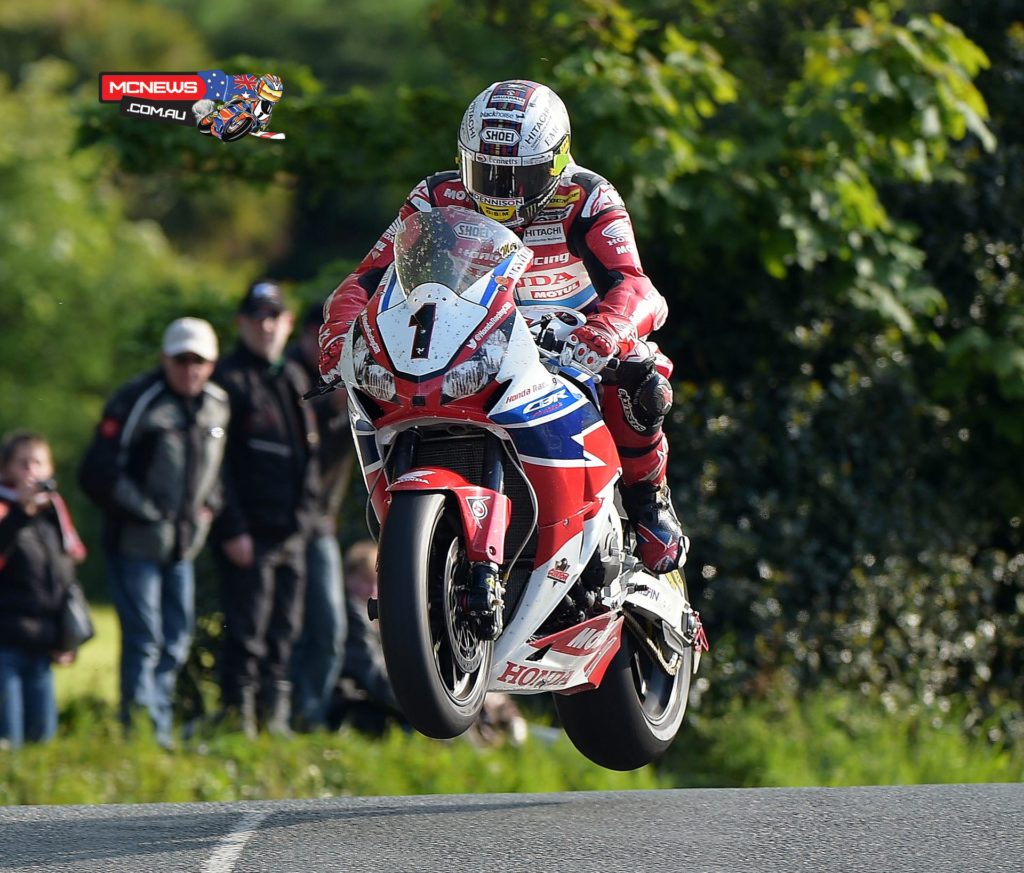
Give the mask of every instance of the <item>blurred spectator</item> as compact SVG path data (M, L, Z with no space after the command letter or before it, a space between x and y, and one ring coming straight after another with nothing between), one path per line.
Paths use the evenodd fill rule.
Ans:
M479 716L467 732L467 738L476 746L500 746L507 743L514 746L520 746L526 741L529 732L527 722L520 712L512 696L503 692L488 692L485 697L484 704Z
M316 417L319 436L319 461L321 492L306 548L307 578L303 627L294 651L291 672L294 686L293 721L302 730L326 726L327 712L342 665L347 624L340 548L337 538L337 518L347 489L353 462L352 442L347 411L347 395L343 389L311 401ZM297 341L285 353L304 368L312 384L319 382L318 359L319 353L318 334L323 318L321 304L313 304L306 312Z
M377 546L371 540L362 540L352 545L345 553L344 578L347 594L348 630L345 647L345 656L331 720L332 728L346 721L359 730L374 734L383 733L388 724L402 718L387 675L377 624L368 618L367 605L369 598L377 596Z
M0 447L0 742L16 749L25 741L40 742L50 739L57 729L57 710L50 662L67 664L74 660L74 652L59 651L60 626L59 613L65 590L75 577L74 564L84 559L85 550L55 489L50 446L41 435L22 429L5 437Z
M306 573L305 542L318 506L317 425L312 407L300 399L311 386L303 368L282 356L295 319L286 306L281 289L271 281L253 284L241 301L237 318L239 342L234 351L221 361L214 377L228 392L232 409L224 474L226 505L215 530L220 545L221 589L225 626L221 663L222 721L238 719L241 730L254 737L260 715L269 733L290 736L291 687L290 664L293 647L301 628Z
M186 660L194 628L194 560L206 539L213 517L221 508L220 470L225 450L230 407L224 390L209 381L218 356L218 340L210 323L194 317L172 321L163 335L161 366L142 374L117 390L109 401L79 470L82 488L105 511L104 540L109 581L122 632L120 673L122 721L128 726L136 708L145 707L153 722L158 742L167 748L173 745L172 699L178 674Z

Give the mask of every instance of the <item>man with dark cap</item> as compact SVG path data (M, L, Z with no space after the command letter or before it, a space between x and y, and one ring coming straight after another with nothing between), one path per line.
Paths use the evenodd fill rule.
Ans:
M237 314L239 341L233 352L222 359L213 377L229 394L231 412L224 471L225 507L214 531L220 544L221 588L225 624L221 666L222 704L225 718L237 717L244 733L255 736L260 717L269 733L290 736L291 693L290 666L293 646L301 631L306 573L305 544L318 503L318 432L313 409L301 399L311 385L302 367L282 355L294 321L276 282L256 282L244 296Z

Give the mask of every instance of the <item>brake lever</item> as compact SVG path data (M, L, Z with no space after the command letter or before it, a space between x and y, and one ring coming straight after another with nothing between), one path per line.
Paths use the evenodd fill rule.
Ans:
M302 400L309 400L324 396L333 392L344 386L344 382L340 379L332 383L326 383L321 380L309 391L302 395Z

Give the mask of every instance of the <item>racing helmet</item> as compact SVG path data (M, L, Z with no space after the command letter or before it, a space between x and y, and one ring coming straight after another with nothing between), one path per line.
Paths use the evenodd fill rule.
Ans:
M282 81L279 77L268 74L260 77L256 90L258 97L263 100L273 103L277 103L283 95L283 85Z
M492 84L472 101L463 116L458 137L458 159L463 185L481 213L511 228L526 225L542 210L554 193L563 172L570 162L570 124L567 111L561 99L547 86L526 80L507 80Z

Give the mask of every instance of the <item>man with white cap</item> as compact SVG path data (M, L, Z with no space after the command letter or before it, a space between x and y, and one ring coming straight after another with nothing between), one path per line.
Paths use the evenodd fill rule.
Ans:
M220 474L231 408L225 390L209 381L218 357L218 341L212 326L202 319L187 317L170 322L164 333L160 366L142 374L118 389L109 400L79 469L81 487L104 511L104 539L109 581L122 630L121 675L121 718L128 727L137 710L145 710L152 721L159 744L173 746L172 698L177 676L188 655L194 624L194 558L203 546L213 518L221 508Z

